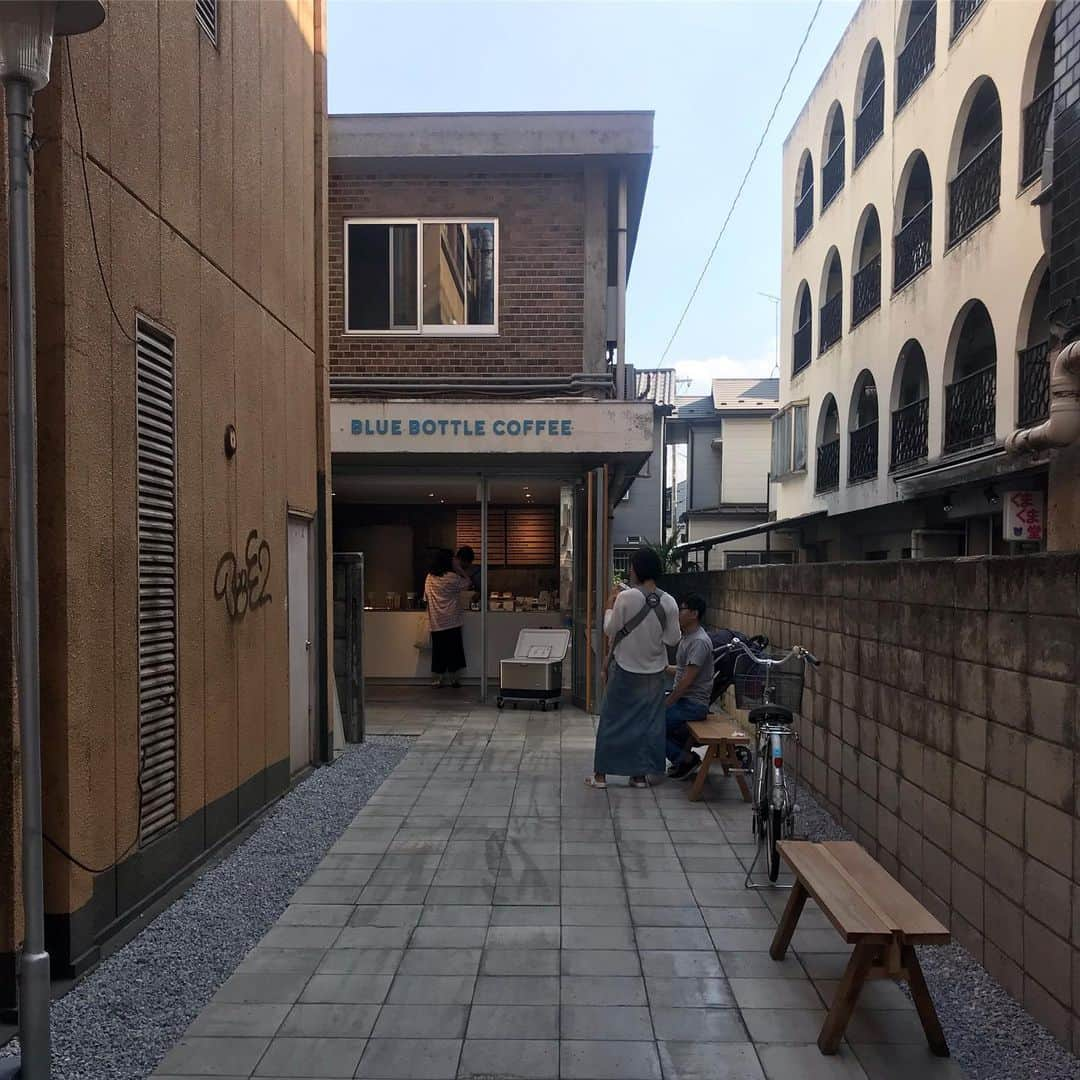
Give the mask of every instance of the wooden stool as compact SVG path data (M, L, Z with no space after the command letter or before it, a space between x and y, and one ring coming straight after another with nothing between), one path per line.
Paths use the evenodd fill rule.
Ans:
M734 775L744 801L751 802L751 795L744 771L735 754L735 748L739 746L749 747L753 741L749 735L737 727L731 719L712 714L704 720L687 722L690 735L686 748L704 745L707 749L689 793L689 801L698 801L702 797L710 766L715 762L719 762L725 776Z

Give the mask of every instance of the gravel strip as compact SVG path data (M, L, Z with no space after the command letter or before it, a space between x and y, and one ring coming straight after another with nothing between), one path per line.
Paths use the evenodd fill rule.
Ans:
M308 877L368 799L408 751L409 739L377 736L362 745L351 747L330 767L320 768L276 803L252 835L232 853L201 875L181 898L159 915L149 926L52 1005L53 1080L141 1080L152 1072L243 958L280 916L293 893ZM17 1050L16 1040L0 1050L0 1055Z
M1080 1075L1080 1062L1006 992L972 955L959 944L944 946L918 946L918 955L953 1057L972 1080L1076 1080ZM850 834L800 785L798 797L799 813L796 823L797 832L812 841L854 839ZM906 983L900 987L910 997Z

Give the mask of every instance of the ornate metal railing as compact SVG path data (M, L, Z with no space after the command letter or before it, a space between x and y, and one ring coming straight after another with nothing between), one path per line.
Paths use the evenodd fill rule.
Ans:
M951 40L955 39L971 19L984 0L953 0L953 19L951 35Z
M820 310L819 337L819 354L823 353L840 339L842 332L842 293L838 293L834 297L827 301Z
M855 120L855 148L854 167L858 165L883 134L884 122L884 83L882 81L867 100Z
M845 173L845 140L841 139L838 145L829 156L822 169L822 213L844 187Z
M1050 387L1049 342L1043 342L1019 351L1019 396L1018 419L1020 426L1027 426L1040 422L1048 416L1050 401Z
M935 60L936 14L936 3L930 7L920 24L911 35L899 56L897 67L897 99L896 108L898 112L933 69Z
M849 481L854 482L875 478L878 470L878 420L868 424L851 432L849 438Z
M971 159L950 183L950 217L949 244L955 244L969 234L980 224L998 209L1001 189L1001 132Z
M946 387L946 408L944 448L946 452L959 451L979 444L994 436L996 413L996 365L991 365Z
M807 322L796 330L793 339L793 374L797 374L811 364L811 336L812 330L811 323Z
M1023 174L1022 185L1027 186L1041 174L1048 126L1054 99L1054 83L1038 94L1024 110Z
M932 202L928 203L914 215L894 237L894 292L902 287L930 264L931 257Z
M796 247L812 228L813 220L813 188L812 185L796 204L795 211L795 245Z
M881 257L879 253L854 275L852 289L852 326L856 325L878 308L881 301Z
M820 493L839 489L840 460L840 441L838 437L830 442L819 445L817 449L817 465L815 483L815 492Z
M925 459L928 455L928 434L929 398L924 398L892 412L892 424L890 462L890 470Z

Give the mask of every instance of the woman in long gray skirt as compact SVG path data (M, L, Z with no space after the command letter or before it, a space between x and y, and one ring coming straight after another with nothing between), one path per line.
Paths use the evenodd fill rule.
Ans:
M594 757L594 773L584 781L590 787L605 788L607 774L629 776L631 787L648 787L647 775L663 773L666 766L665 733L665 671L668 661L667 646L675 646L681 638L678 607L674 599L657 588L656 579L662 570L659 558L650 548L640 548L630 557L630 582L633 587L614 592L604 620L604 633L615 642L606 670L606 688L601 707Z

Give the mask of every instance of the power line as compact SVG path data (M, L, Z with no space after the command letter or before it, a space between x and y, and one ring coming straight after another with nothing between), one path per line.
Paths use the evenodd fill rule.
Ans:
M103 267L95 223L94 213L87 171L85 142L76 89L69 37L64 40L74 113L78 130L81 167L92 241L100 278L113 319L124 337L134 345L135 339L124 325L117 312ZM75 859L71 860L81 866Z
M707 259L659 361L658 366L662 365L668 354L705 277L737 205L771 127L822 6L823 0L818 0L815 8L772 110L764 128Z

